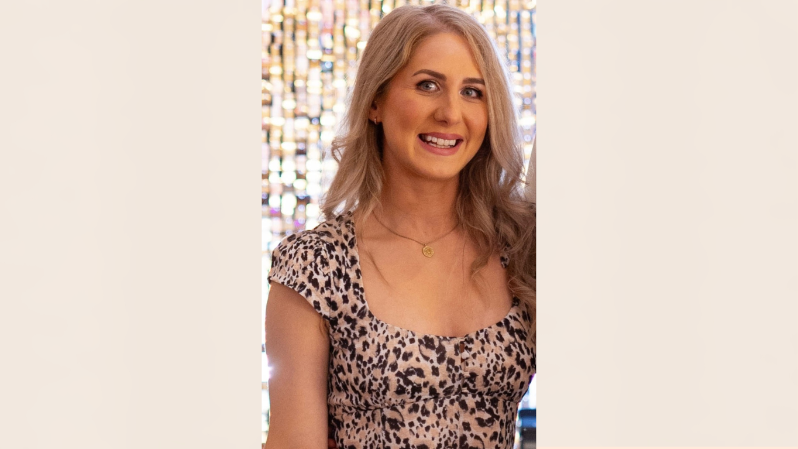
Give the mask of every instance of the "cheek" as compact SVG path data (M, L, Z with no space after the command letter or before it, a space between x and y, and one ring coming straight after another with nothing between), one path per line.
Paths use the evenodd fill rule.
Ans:
M483 110L478 110L473 116L472 114L471 127L472 131L475 137L480 136L484 138L487 128L488 123L487 112ZM480 143L482 140L480 137Z
M393 108L390 121L386 125L384 129L386 136L390 139L410 139L415 138L415 132L419 124L420 112L423 106L417 102L411 100L407 100L396 104Z
M485 118L481 123L480 125L481 133L484 136L487 130L487 118Z

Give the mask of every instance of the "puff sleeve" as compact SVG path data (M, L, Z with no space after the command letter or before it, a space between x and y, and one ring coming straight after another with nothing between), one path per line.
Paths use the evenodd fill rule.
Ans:
M272 253L272 265L269 275L269 280L283 285L290 288L303 296L314 309L326 320L330 320L330 306L333 300L335 284L332 282L330 265L326 245L319 237L307 232L302 232L288 236L279 243Z

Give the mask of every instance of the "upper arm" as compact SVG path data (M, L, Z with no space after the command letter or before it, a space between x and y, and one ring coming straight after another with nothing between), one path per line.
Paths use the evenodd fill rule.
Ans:
M270 367L269 391L270 399L270 427L266 447L270 449L293 448L327 448L327 384L329 357L329 335L322 316L298 292L272 281L267 303L266 320L266 349Z

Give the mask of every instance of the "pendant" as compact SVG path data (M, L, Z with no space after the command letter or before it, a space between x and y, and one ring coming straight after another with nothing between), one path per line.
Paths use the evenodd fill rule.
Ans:
M422 253L425 257L430 258L434 255L434 251L430 246L424 245L424 247L422 249Z

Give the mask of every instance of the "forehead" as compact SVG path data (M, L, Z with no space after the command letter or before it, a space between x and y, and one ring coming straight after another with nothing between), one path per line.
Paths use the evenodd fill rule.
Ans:
M420 69L429 69L459 77L476 77L481 78L482 74L471 49L465 38L455 33L437 33L422 40L415 48L408 62L402 71L412 73Z

